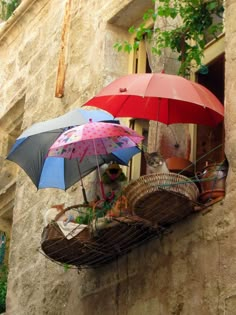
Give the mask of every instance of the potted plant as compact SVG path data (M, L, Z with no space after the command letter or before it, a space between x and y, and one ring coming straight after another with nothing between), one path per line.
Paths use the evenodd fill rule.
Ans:
M198 177L200 182L201 195L200 193L200 201L204 203L217 198L223 198L225 194L225 185L228 169L228 163L226 159L223 162L219 163L210 163L210 165L207 161L205 168L204 166L202 173L198 173Z

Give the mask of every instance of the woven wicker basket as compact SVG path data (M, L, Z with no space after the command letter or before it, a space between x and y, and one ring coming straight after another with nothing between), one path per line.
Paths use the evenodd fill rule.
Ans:
M80 256L85 252L84 243L90 239L90 232L88 228L86 228L76 236L69 240L63 234L56 222L52 222L45 227L42 233L41 242L41 247L43 251L48 257L61 263L66 263L73 262L73 264L76 264L76 257Z
M98 267L115 259L127 253L134 248L140 245L150 239L158 237L163 232L159 229L152 227L150 223L136 216L131 216L127 217L120 217L116 218L105 228L92 233L89 228L86 228L80 233L71 239L67 240L55 222L50 224L44 228L42 235L41 247L44 253L51 259L57 262L72 265L81 268Z
M197 186L187 177L174 173L153 173L155 174L141 176L140 178L130 183L126 188L124 192L128 200L128 205L135 214L155 224L160 224L162 225L171 224L179 220L189 214L193 209L193 203L197 200L199 193Z

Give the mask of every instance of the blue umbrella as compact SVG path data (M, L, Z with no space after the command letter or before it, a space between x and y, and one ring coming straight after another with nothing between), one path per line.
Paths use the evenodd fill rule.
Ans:
M41 133L63 128L64 129L69 128L87 123L91 119L95 122L102 121L117 122L112 115L108 113L101 110L89 110L79 109L75 109L70 111L65 114L55 118L46 121L40 122L34 124L28 128L20 135L18 139L26 138L27 137Z
M75 183L90 173L97 168L97 162L95 156L91 156L87 157L84 157L83 161L81 162L76 159L71 160L58 157L47 157L41 172L41 174L38 185L39 189L52 187L61 189L65 190ZM116 162L121 165L128 166L129 161L135 154L140 153L140 149L137 147L132 147L116 151L108 155L102 155L97 157L99 166L101 166L110 162ZM78 167L78 162L81 174L81 178L80 177ZM67 175L65 172L65 168L67 168Z
M91 156L84 158L82 162L77 159L70 160L68 159L52 157L47 157L48 150L61 133L72 126L79 125L86 123L91 119L94 121L114 121L112 116L100 110L90 110L76 109L60 117L47 121L34 124L22 133L18 138L8 154L7 159L13 161L21 167L31 179L34 184L38 189L47 188L56 188L65 190L96 169L97 165L101 166L106 163L113 161L123 165L127 165L132 156L141 151L136 147L117 151L108 155L95 157ZM86 200L83 183L82 183L83 192Z

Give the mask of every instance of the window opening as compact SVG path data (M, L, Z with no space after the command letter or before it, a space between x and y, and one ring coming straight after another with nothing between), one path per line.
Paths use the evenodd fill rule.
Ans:
M201 170L209 163L221 163L224 159L224 126L223 122L214 128L207 126L197 125L196 142L196 166L197 170ZM203 85L208 89L215 94L222 104L224 103L224 83L225 61L225 56L226 55L222 54L208 65L208 73L206 74L197 73L196 76L197 82Z
M189 125L189 129L191 136L191 148L190 152L191 156L190 159L195 163L196 161L196 170L202 170L206 165L206 163L218 163L224 161L224 125L222 123L215 128L199 125ZM218 97L223 105L224 99L224 49L222 44L224 39L222 34L219 39L214 42L212 42L206 47L205 56L203 62L208 66L208 73L204 74L200 72L195 73L195 79L193 75L191 79L193 79L203 85L214 93ZM161 63L155 58L150 58L150 45L146 42L144 38L140 45L138 50L134 53L132 62L133 64L133 73L152 73L152 68L156 69L156 64ZM140 162L140 174L143 174L145 162L144 156L142 154ZM148 129L147 127L145 136L148 137ZM140 120L138 124L142 124ZM137 119L135 123L137 124Z
M141 119L130 119L130 128L134 129L144 136L143 144L142 148L143 152L137 156L136 156L130 161L130 165L128 177L130 180L138 177L142 175L146 174L146 161L144 155L144 153L147 149L149 122ZM145 39L140 43L139 47L133 56L134 60L132 62L134 66L133 69L133 73L150 73L152 72L147 53L146 48Z

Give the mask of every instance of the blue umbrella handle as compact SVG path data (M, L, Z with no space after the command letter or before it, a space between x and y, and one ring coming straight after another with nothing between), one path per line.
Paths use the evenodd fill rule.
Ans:
M88 204L87 196L86 195L85 189L86 188L82 187L82 192L84 200L84 203L87 204Z
M85 189L83 183L83 181L80 168L78 159L77 161L77 164L78 170L80 177L81 184L82 188L82 192L84 200L84 203L87 204L88 204L88 202Z

